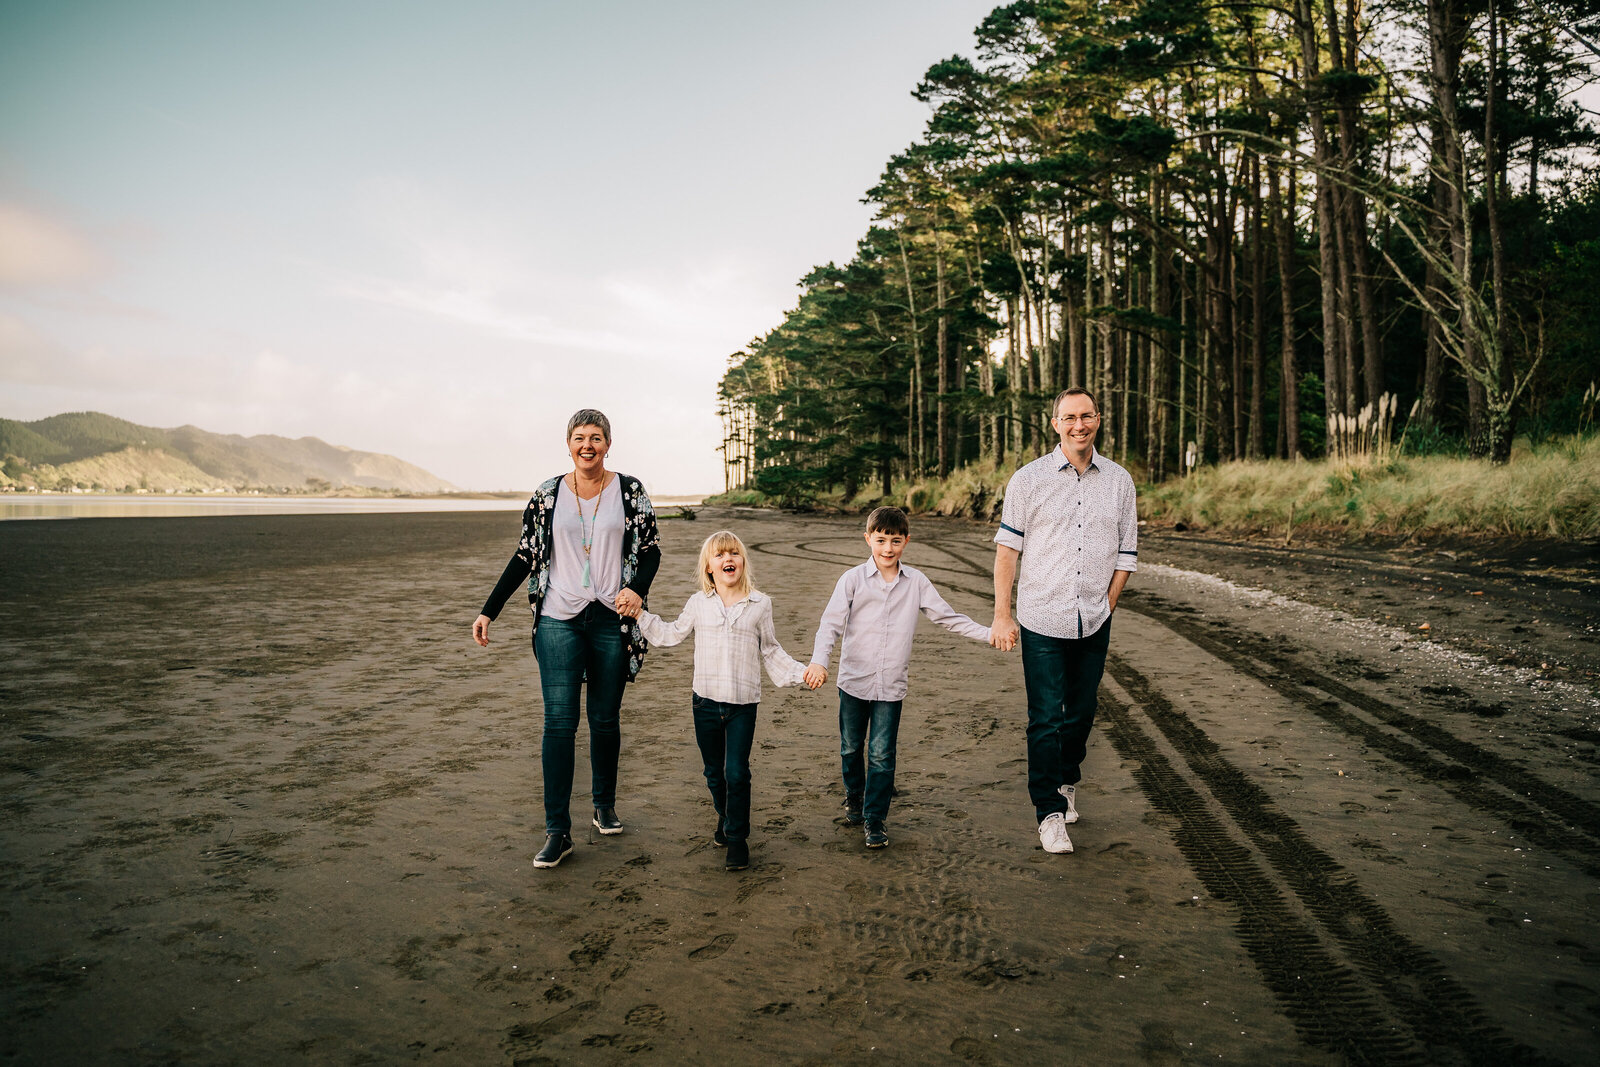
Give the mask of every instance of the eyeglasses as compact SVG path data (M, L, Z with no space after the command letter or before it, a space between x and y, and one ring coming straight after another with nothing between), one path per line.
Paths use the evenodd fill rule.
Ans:
M1081 419L1083 424L1088 425L1095 423L1100 419L1100 415L1095 413L1080 416L1076 415L1058 415L1054 417L1054 421L1069 427L1075 426Z

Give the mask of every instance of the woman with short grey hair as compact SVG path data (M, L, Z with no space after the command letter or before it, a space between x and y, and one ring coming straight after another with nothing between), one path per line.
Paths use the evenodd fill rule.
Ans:
M625 685L637 676L647 648L636 619L661 561L654 508L638 479L605 469L605 458L611 445L610 421L597 409L581 409L568 420L566 443L574 470L541 483L528 503L517 548L473 625L474 640L486 647L489 627L514 591L526 582L533 618L533 647L539 667L544 714L541 756L547 841L532 861L535 867L555 867L573 850L570 807L580 702L586 682L595 829L605 836L624 832L615 810L620 738L620 707Z

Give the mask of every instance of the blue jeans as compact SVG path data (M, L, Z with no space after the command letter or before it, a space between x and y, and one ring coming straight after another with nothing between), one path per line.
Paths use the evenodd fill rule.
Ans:
M1020 627L1021 651L1028 702L1027 750L1029 769L1029 792L1040 823L1050 814L1067 810L1067 801L1057 790L1063 784L1077 785L1081 778L1081 767L1097 707L1097 690L1103 674L1111 624L1109 619L1098 631L1082 639L1053 638Z
M586 677L593 805L614 807L620 743L620 706L627 678L627 650L619 616L605 605L594 601L577 616L567 620L540 618L534 637L534 650L539 665L544 714L541 754L546 834L569 834L571 829L570 803L574 776L576 735L582 691Z
M840 708L839 712L842 774L847 797L863 799L863 816L868 822L886 819L894 787L897 735L903 701L865 700L839 690ZM865 747L865 765L863 769L863 751Z
M696 741L701 753L705 780L725 835L729 841L745 841L749 837L751 786L750 758L757 715L758 704L733 704L704 698L697 694L691 694Z

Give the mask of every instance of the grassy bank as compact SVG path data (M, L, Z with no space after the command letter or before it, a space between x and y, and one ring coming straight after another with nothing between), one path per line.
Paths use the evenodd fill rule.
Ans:
M1146 518L1235 531L1287 530L1291 522L1369 535L1491 535L1583 540L1600 537L1600 436L1561 438L1534 448L1520 441L1509 464L1498 467L1479 461L1443 456L1395 458L1385 462L1349 463L1264 461L1231 463L1201 469L1188 479L1175 479L1141 491L1141 512Z
M1291 527L1312 526L1355 534L1457 536L1486 535L1584 540L1600 538L1600 435L1554 439L1535 447L1519 440L1510 463L1500 468L1481 461L1446 456L1402 457L1367 462L1287 461L1238 462L1200 468L1192 476L1140 487L1141 518L1232 532L1285 532ZM997 519L1005 485L1014 467L969 466L946 480L898 481L887 498L866 490L853 497L827 493L814 499L814 506L828 510L863 511L877 504L896 504L915 514L957 515L987 520ZM740 491L706 499L707 504L770 506L777 503L755 492Z
M998 518L1005 485L1015 468L997 469L992 463L971 465L944 479L899 480L893 483L889 496L880 495L876 484L851 495L838 492L816 494L805 501L803 506L825 511L864 512L881 505L899 506L911 514L932 514L990 519ZM754 490L735 490L705 498L703 504L714 506L779 507L782 501Z

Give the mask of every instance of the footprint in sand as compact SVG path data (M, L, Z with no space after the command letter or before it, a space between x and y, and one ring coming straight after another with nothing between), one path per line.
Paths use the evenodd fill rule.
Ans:
M688 955L690 959L696 960L713 959L722 956L736 939L736 935L731 933L724 933L715 936L708 944L691 951Z
M629 1011L625 1017L625 1022L632 1026L659 1028L665 1024L667 1017L661 1006L647 1003L638 1006Z
M591 966L606 955L612 945L612 936L597 932L589 932L582 937L580 947L568 953L569 959L579 967Z

